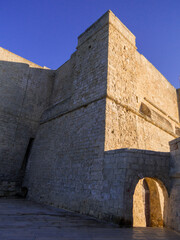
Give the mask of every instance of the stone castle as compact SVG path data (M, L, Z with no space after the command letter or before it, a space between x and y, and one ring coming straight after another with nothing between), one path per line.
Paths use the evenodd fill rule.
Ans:
M175 89L157 69L142 55L136 50L135 37L120 21L112 12L108 11L82 34L78 38L77 50L73 53L68 61L56 70L52 70L37 65L0 47L0 144L0 196L24 195L28 189L27 198L47 204L71 210L116 222L120 224L139 226L166 226L180 231L180 137L179 109L180 105L180 91Z

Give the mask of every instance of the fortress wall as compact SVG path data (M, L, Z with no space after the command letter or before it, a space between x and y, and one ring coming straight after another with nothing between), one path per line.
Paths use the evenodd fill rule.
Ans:
M49 103L49 98L48 96L51 86L52 71L36 68L29 68L29 64L5 61L0 61L0 128L1 136L0 143L1 141L0 152L0 181L10 181L15 182L20 176L20 171L22 164L30 138L34 138L36 133L42 111L47 107L47 103Z
M159 180L165 187L168 191L170 186L169 171L170 154L166 153L144 150L122 148L124 149L121 149L106 151L104 155L103 174L103 190L102 194L103 208L103 215L110 218L121 225L132 225L133 215L133 196L136 186L140 179L147 177ZM166 199L165 206L165 211L164 220L165 226L167 223L168 199ZM141 211L138 205L137 211Z
M51 97L51 101L50 103L51 105L60 103L61 102L65 101L73 95L72 89L73 83L73 78L72 74L73 70L73 58L69 58L71 59L69 60L56 70L55 79L53 86Z
M166 80L145 58L136 51L135 42L135 37L114 15L110 10L94 24L79 36L77 50L65 64L55 71L29 67L30 65L18 62L12 62L8 59L0 61L0 130L1 134L0 185L0 195L4 195L2 189L12 188L11 182L17 181L24 166L25 155L30 138L35 138L29 158L23 185L29 189L28 197L33 200L91 215L113 221L120 224L132 225L133 192L140 178L148 177L155 178L163 183L171 195L173 217L169 216L169 226L177 228L178 211L177 213L178 199L177 190L179 186L177 175L173 175L174 187L170 193L169 168L170 154L136 149L149 149L163 151L168 151L167 142L176 137L179 128L176 90ZM179 155L173 152L171 160L175 158L175 166ZM118 150L108 151L112 149Z
M35 141L29 161L26 178L24 185L28 187L29 191L28 195L30 199L80 212L86 214L97 215L100 211L101 202L102 174L104 147L104 137L105 99L100 100L66 114L40 125Z
M66 208L88 214L95 215L99 214L101 206L102 169L104 150L105 112L105 98L107 83L107 69L108 27L105 16L104 22L97 26L95 25L91 26L91 36L88 31L80 36L77 51L70 57L72 58L56 71L52 93L50 106L44 113L41 119L41 124L36 137L30 158L24 185L28 187L29 191L29 198L39 201L57 206ZM83 43L81 40L83 36Z
M154 108L154 110L156 110L159 114L159 112L165 117L165 114L171 118L166 117L171 123L172 118L173 119L172 123L176 121L179 121L178 110L177 95L176 90L160 72L142 55L140 54L136 51L136 55L135 56L138 64L137 67L138 67L137 71L139 71L139 76L137 79L137 90L139 99L141 95L141 101L143 101L143 97L145 101L148 105L148 101L153 110L153 103L157 108Z
M125 147L152 150L165 151L169 150L168 142L176 137L180 126L179 122L177 98L176 90L145 57L138 53L136 49L135 42L131 40L134 36L132 33L130 38L130 32L128 29L126 34L117 27L120 23L113 13L110 13L108 61L107 101L106 110L106 125L105 150L117 149Z
M78 42L77 51L73 53L70 59L56 71L55 79L53 89L51 96L51 102L50 106L44 113L42 118L42 122L46 121L49 119L56 117L61 114L75 109L88 104L94 101L104 98L106 94L107 84L107 64L108 42L108 26L107 22L108 18L106 13L101 19L100 23L98 22L91 26L88 31L86 31L79 37Z
M169 134L162 130L158 127L135 113L109 99L106 99L106 131L105 150L111 149L128 148L133 148L151 150L156 149L156 150L160 149L161 151L168 152L167 142L174 138Z

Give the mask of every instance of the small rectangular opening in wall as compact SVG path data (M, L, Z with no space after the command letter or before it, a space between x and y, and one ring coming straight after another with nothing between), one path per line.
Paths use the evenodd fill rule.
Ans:
M21 166L21 170L25 170L27 165L28 159L30 155L32 147L34 140L34 138L30 138L26 151L23 161Z
M151 118L151 112L147 105L146 105L142 102L139 110L140 112L141 113Z

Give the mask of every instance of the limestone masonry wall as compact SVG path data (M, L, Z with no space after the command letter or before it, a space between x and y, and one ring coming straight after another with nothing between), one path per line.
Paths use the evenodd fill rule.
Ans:
M89 104L92 102L99 100L106 97L107 81L107 64L108 42L108 25L106 24L103 27L100 25L94 34L89 37L89 31L88 34L88 38L86 39L86 33L80 37L76 52L72 55L69 61L68 61L56 71L55 79L51 96L51 103L48 109L44 113L42 118L42 122L53 118L61 115L61 114ZM104 18L105 22L107 21L107 17L105 14ZM80 41L82 37L87 40ZM92 29L97 28L95 25Z
M106 23L102 28L101 23L97 29L97 25L91 37L89 32L79 38L77 50L65 64L56 71L49 108L46 109L41 119L41 124L38 131L29 161L26 178L24 185L29 188L29 197L36 200L88 214L99 216L102 208L101 204L102 180L102 174L104 150L105 112L106 97L107 67L108 31L108 26ZM104 16L106 22L108 16ZM95 28L93 26L90 32ZM87 39L86 34L89 34ZM81 41L82 37L85 40Z
M168 151L169 147L168 142L178 136L176 131L180 128L179 121L179 116L176 90L158 71L145 57L137 52L135 44L135 37L129 30L124 27L122 32L118 26L123 24L115 17L115 15L110 12L109 19L109 35L108 58L107 96L106 113L106 125L105 150L109 150L126 147L162 151Z
M25 180L25 184L29 189L29 197L32 199L57 206L77 211L88 214L95 214L95 209L98 209L97 213L99 214L100 210L100 206L102 182L102 172L104 141L104 136L103 132L104 128L104 114L105 100L100 100L90 104L86 107L83 107L61 116L45 123L40 126L29 161L29 165L27 169L27 184Z
M55 71L43 68L5 50L0 48L0 165L0 195L5 196L8 191L12 191L19 184L28 189L28 198L45 203L91 215L118 223L132 226L133 220L133 196L136 186L140 179L148 178L159 183L166 194L164 198L164 218L154 218L157 192L151 196L151 205L155 208L151 212L152 224L169 226L179 231L179 147L178 140L173 140L180 135L179 110L180 94L155 68L146 58L137 52L135 44L135 37L115 16L112 12L108 11L82 34L78 38L77 50L72 54L70 59ZM170 155L168 142L172 140ZM154 192L152 185L148 188Z
M34 138L39 125L40 117L49 102L49 97L51 86L52 73L51 71L38 68L32 68L26 63L6 61L0 61L0 134L0 143L1 141L0 150L0 180L3 180L2 187L4 183L3 189L11 189L11 190L15 189L16 182L20 178L23 162L30 138ZM0 60L6 59L6 49L4 58L4 52L1 48Z
M170 172L171 180L172 188L171 186L170 202L169 206L170 216L169 225L170 227L175 229L178 231L180 231L180 188L180 138L179 138L170 142L171 158L171 165Z
M133 149L121 149L117 150L106 151L104 156L103 181L103 190L102 199L104 216L110 216L115 219L121 224L127 224L132 225L133 221L133 196L136 186L140 179L147 177L157 179L164 185L167 190L165 191L169 191L170 187L170 182L168 177L169 173L169 166L170 154L158 152ZM167 227L168 223L168 198L166 198L165 205L164 223Z

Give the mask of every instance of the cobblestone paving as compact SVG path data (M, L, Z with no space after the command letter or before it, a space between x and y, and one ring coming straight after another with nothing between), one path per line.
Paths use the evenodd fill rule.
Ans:
M116 225L103 223L93 218L56 208L40 205L36 203L18 199L0 199L0 240L108 240L130 240L134 239L145 240L180 240L180 234L171 230L159 228L118 228Z

